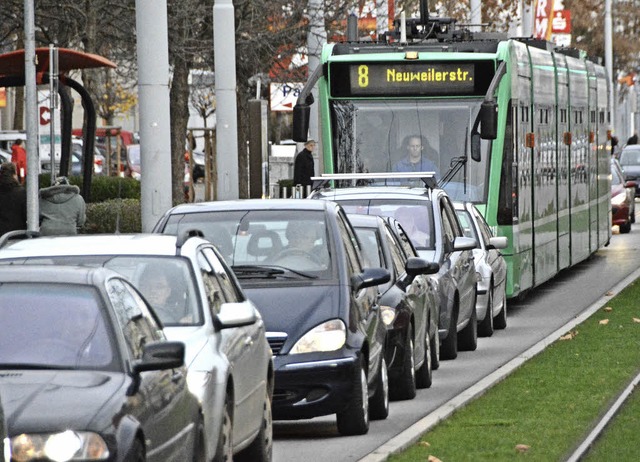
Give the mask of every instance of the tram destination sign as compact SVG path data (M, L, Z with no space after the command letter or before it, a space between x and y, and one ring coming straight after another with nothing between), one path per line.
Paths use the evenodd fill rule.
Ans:
M490 61L468 62L439 62L411 61L409 62L387 62L331 63L329 68L331 84L331 94L335 97L427 96L479 96L485 94L494 71L494 63Z

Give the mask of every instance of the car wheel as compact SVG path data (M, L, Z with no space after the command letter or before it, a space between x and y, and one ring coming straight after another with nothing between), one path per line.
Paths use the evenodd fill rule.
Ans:
M507 308L506 289L503 288L501 293L502 303L502 308L498 314L495 317L493 321L494 327L496 329L505 329L507 325Z
M272 418L271 397L267 389L263 405L263 409L261 425L260 429L256 437L249 447L244 450L235 457L233 461L240 462L269 462L272 460L273 442L273 427Z
M145 455L145 451L143 443L136 437L133 442L129 452L126 458L125 457L125 462L144 462L146 459Z
M233 431L232 410L233 403L228 393L225 399L224 414L218 439L218 443L214 460L214 462L231 462L233 458L232 429Z
M382 420L387 418L389 413L389 389L388 372L386 360L383 355L382 358L379 372L376 380L375 389L376 391L369 401L370 417L375 420Z
M458 346L461 351L475 351L477 347L477 316L475 306L476 305L474 302L471 312L471 316L467 325L459 334Z
M194 462L207 462L206 450L205 441L204 422L201 414L199 420L196 427L196 431L194 436L193 459Z
M425 338L425 348L424 361L422 365L418 370L416 374L416 383L418 388L427 388L431 387L432 383L432 363L431 342L429 338L429 334L427 330L427 338Z
M453 315L458 311L454 309L451 316L450 321L448 332L446 337L441 344L440 355L440 360L451 360L456 359L458 352L458 337L456 328L457 322L457 318Z
M486 312L485 316L482 322L478 323L478 335L481 337L488 337L492 336L494 331L493 320L493 302L494 298L493 293L493 287L492 285L489 287L488 294Z
M430 343L431 365L432 371L439 369L440 363L440 341L437 329L436 331L430 338Z
M403 351L404 357L403 355L402 370L400 376L391 383L390 394L393 400L404 400L413 399L416 395L416 383L415 362L414 357L415 353L411 330L409 330L405 335L405 339Z
M634 197L632 204L630 215L630 223L634 223L636 222L635 213L635 199Z
M621 234L625 234L630 232L631 230L631 224L632 223L628 222L627 223L619 225L619 230Z
M346 409L337 414L337 425L339 433L345 436L367 434L369 427L369 416L368 385L366 371L366 365L362 359L362 363L353 380L353 397Z

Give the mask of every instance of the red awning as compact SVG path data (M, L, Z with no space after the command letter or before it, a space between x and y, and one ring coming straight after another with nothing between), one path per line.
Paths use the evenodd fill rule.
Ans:
M65 74L71 70L104 67L116 68L116 64L102 56L64 48L59 48L58 52L59 74ZM0 55L0 76L8 77L11 76L24 76L25 70L25 50L18 50ZM49 47L36 48L36 74L41 75L48 72L49 64Z

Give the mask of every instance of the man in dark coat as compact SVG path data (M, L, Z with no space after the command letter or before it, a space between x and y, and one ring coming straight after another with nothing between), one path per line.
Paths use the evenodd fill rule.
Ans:
M27 230L27 198L25 188L21 186L18 180L16 166L11 162L5 162L0 167L0 235L13 230Z
M294 160L294 174L293 181L294 185L311 186L312 182L311 179L315 174L313 152L315 150L316 142L311 139L305 143L304 149L297 154Z

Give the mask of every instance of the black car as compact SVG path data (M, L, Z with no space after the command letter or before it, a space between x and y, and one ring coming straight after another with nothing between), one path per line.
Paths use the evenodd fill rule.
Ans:
M183 342L166 342L159 322L137 290L121 276L105 268L23 265L0 267L0 388L13 460L26 461L34 460L175 461L196 460L201 432L198 401L187 389Z
M180 205L168 211L155 228L156 232L175 234L190 229L198 229L217 246L232 267L245 292L261 311L274 357L275 381L272 410L274 419L303 419L336 413L339 434L347 435L362 434L368 432L369 418L386 419L389 410L387 368L384 351L386 332L377 303L377 286L390 280L388 271L380 268L364 268L359 240L341 207L331 201L285 200L260 200L224 201Z
M334 175L322 175L326 185L320 184L309 198L334 201L340 203L348 213L368 214L394 217L401 223L421 257L440 264L439 272L434 276L437 282L440 304L439 331L441 342L440 359L455 359L459 350L472 351L477 348L477 318L476 313L477 277L474 265L473 249L477 246L477 241L464 235L452 202L446 192L435 184L432 173L348 174L335 174L344 182L357 182L364 185L351 187L341 183L334 187L329 187L328 182L333 179Z
M439 340L438 331L439 306L436 287L433 281L424 275L438 273L439 264L419 258L409 239L399 223L393 218L368 215L349 214L348 216L360 240L369 264L373 267L382 267L387 269L391 276L390 281L379 286L380 297L379 301L383 321L387 327L387 343L386 350L390 384L390 398L395 399L413 399L416 395L416 388L429 388L432 383L432 349L438 351Z

